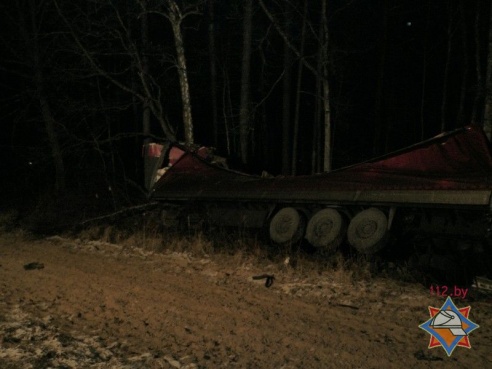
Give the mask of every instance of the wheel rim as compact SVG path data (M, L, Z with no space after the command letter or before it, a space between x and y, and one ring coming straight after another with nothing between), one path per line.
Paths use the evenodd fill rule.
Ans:
M343 218L337 210L333 209L324 209L319 211L309 220L306 232L306 238L313 246L327 250L334 250L342 243L345 228Z
M294 243L298 241L302 238L304 231L304 223L302 218L297 210L293 208L288 207L282 209L278 212L275 215L271 220L269 229L270 233L270 238L275 242L279 244Z
M388 222L385 214L377 208L371 208L362 211L355 216L350 222L347 233L349 244L356 248L360 252L366 254L371 254L377 252L384 246L387 234L387 230Z

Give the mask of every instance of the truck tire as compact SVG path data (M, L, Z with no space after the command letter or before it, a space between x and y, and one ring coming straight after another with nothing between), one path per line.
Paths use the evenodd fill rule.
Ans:
M311 218L308 223L305 237L310 244L325 251L333 252L339 247L343 239L344 233L346 228L344 220L340 213L334 209L326 208L328 209L323 209L315 213Z
M271 220L269 227L269 232L271 240L278 244L282 244L295 243L301 240L304 234L305 228L305 221L304 219L295 208L290 207L286 207L277 212Z
M355 248L360 253L368 255L375 253L384 247L388 230L388 221L386 215L380 210L376 208L369 208L358 213L350 222L347 232L348 243Z

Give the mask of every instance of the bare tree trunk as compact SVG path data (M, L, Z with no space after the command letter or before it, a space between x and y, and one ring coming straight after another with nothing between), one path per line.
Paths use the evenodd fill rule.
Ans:
M383 133L388 128L385 123L384 105L385 101L384 94L385 96L385 84L384 86L386 68L388 27L389 9L388 0L382 1L383 7L383 18L382 33L379 46L379 61L376 92L375 111L375 128L373 146L373 155L380 155L383 151Z
M252 31L252 0L244 0L243 42L242 60L241 71L241 80L240 103L239 119L240 137L240 155L243 163L247 163L248 159L248 149L250 125L250 112L249 108L250 102L250 70Z
M424 131L425 123L425 109L426 101L427 67L428 40L429 27L430 23L430 4L428 1L426 11L426 19L424 35L423 44L423 60L422 83L421 95L420 114L420 140L423 141L425 137L425 129Z
M303 64L302 60L299 60L298 65L296 87L296 93L295 110L293 122L292 153L292 162L291 171L293 175L297 174L298 141L299 139L298 135L299 131L300 115L300 105L301 89L303 70ZM301 34L301 43L299 52L302 56L304 54L305 36L306 32L307 18L307 0L304 0L303 19Z
M215 0L209 0L209 27L208 31L209 43L210 71L210 76L211 84L210 88L211 92L212 110L212 131L214 148L218 146L218 109L217 86L217 75L216 58L215 35L215 9L214 11Z
M149 35L148 18L148 14L145 10L141 16L141 32L143 53L142 58L142 64L141 68L142 78L147 79L149 71L149 57L148 59L149 43L148 39ZM150 107L149 100L148 96L143 102L142 106L143 110L142 115L142 130L144 137L144 144L150 143L150 116L151 112ZM141 0L142 6L146 7L146 0Z
M41 70L40 70L38 65L35 71L35 79L37 94L46 131L50 145L52 156L55 168L55 190L62 193L65 189L65 170L62 152L56 131L56 122L44 90L44 82Z
M191 105L188 77L183 38L181 30L181 22L183 18L181 11L174 0L166 0L169 7L169 18L173 32L175 44L178 65L177 65L180 84L181 93L183 108L183 121L185 137L185 141L188 145L194 143L193 128Z
M321 15L321 29L322 41L321 45L322 65L322 81L323 117L324 125L323 170L326 172L331 170L331 117L329 95L329 88L328 71L329 57L328 53L329 43L329 36L327 18L327 0L322 0Z
M317 172L321 169L320 150L320 143L322 136L327 144L330 145L331 141L330 133L331 129L329 102L328 57L328 30L326 14L327 4L327 0L322 0L321 5L322 15L321 22L318 34L319 45L317 66L313 66L307 59L303 58L300 52L293 44L285 31L266 6L264 0L259 0L259 4L262 9L286 44L299 59L317 78L316 95L316 113L315 124L313 132L313 145L311 153L311 163L313 172ZM323 161L328 167L331 165L330 161L331 149L326 149L323 154ZM321 113L319 109L323 109L323 122L324 131L321 137L320 126L321 123L320 118ZM320 99L322 102L320 106ZM323 169L325 168L323 163Z
M65 189L65 170L62 152L56 129L57 124L48 100L45 89L45 79L43 73L43 68L41 62L39 38L38 30L39 26L37 16L37 7L33 0L29 1L31 28L30 32L27 29L23 29L26 39L26 44L31 44L32 64L34 75L34 82L36 90L36 96L39 102L41 112L50 147L55 170L55 190L62 193ZM32 38L28 38L30 33Z
M466 10L466 4L462 2L460 5L461 20L461 33L463 52L463 64L461 80L461 87L460 96L459 109L457 117L456 127L461 127L468 123L465 117L465 109L468 89L467 87L468 83L469 63L469 49L467 33L466 16L465 18Z
M283 65L284 69L282 95L282 173L286 175L290 173L290 151L291 147L290 143L291 135L291 88L292 52L286 43L284 43L283 58ZM292 17L289 9L285 9L284 14L284 27L288 36L292 21Z
M257 158L261 157L264 168L271 168L273 163L272 157L270 153L271 151L271 133L269 129L269 121L267 115L265 104L260 102L255 108L255 127L256 139L259 146L259 150L254 152ZM268 62L266 59L264 52L260 52L259 55L258 67L260 71L258 83L258 93L262 96L268 96L269 93L268 88L269 87L268 80Z
M443 92L441 106L441 129L440 127L441 132L447 131L447 123L448 95L448 83L450 71L450 65L452 57L452 49L453 29L453 25L454 17L452 4L448 2L448 16L447 39L447 50L443 81Z
M320 146L321 136L322 98L321 100L322 92L322 83L321 78L317 78L316 82L315 105L315 116L314 120L312 148L311 157L311 161L312 173L320 173ZM321 76L322 70L322 54L321 47L318 51L317 62L318 66L317 75Z
M489 4L490 9L489 20L488 46L487 65L487 85L485 103L484 130L489 140L492 140L492 5Z
M230 156L233 151L233 148L231 148L231 137L229 125L229 117L231 116L232 106L231 96L230 89L230 85L228 73L226 68L224 68L223 73L223 79L222 100L223 114L226 144L227 155Z
M475 62L476 80L477 78L475 96L473 107L472 123L477 124L481 124L483 117L483 102L485 95L485 85L482 73L481 54L481 39L480 35L481 21L481 2L477 0L477 4L475 12L475 20L474 24L475 36Z

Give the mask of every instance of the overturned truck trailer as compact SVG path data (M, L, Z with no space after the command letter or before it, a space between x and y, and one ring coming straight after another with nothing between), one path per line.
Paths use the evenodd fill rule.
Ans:
M151 198L162 203L162 221L171 226L180 221L190 223L203 221L228 226L237 226L267 229L271 240L280 244L294 243L304 238L315 247L328 252L336 250L345 240L361 254L372 254L378 252L391 240L416 240L427 248L444 249L452 253L465 251L477 254L490 252L489 241L492 186L492 158L488 141L480 127L469 126L431 139L376 159L341 169L315 175L265 178L232 171L215 162L206 148L193 150L180 146L148 145L146 151L150 165L149 185Z

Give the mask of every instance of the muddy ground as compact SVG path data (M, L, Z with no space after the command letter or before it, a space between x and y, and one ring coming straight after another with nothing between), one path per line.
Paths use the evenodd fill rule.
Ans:
M59 369L76 368L284 368L492 368L492 299L474 290L469 291L466 300L454 300L458 307L471 306L470 318L481 327L470 335L471 349L458 347L449 358L441 347L428 349L430 335L417 327L429 318L428 306L441 307L445 298L430 294L429 286L381 278L355 278L346 271L327 268L319 271L303 270L302 265L292 266L290 260L275 264L240 254L196 255L187 252L149 251L126 245L58 236L36 239L19 232L0 235L0 368L55 368ZM269 288L265 286L266 279L252 279L262 273L276 276Z

